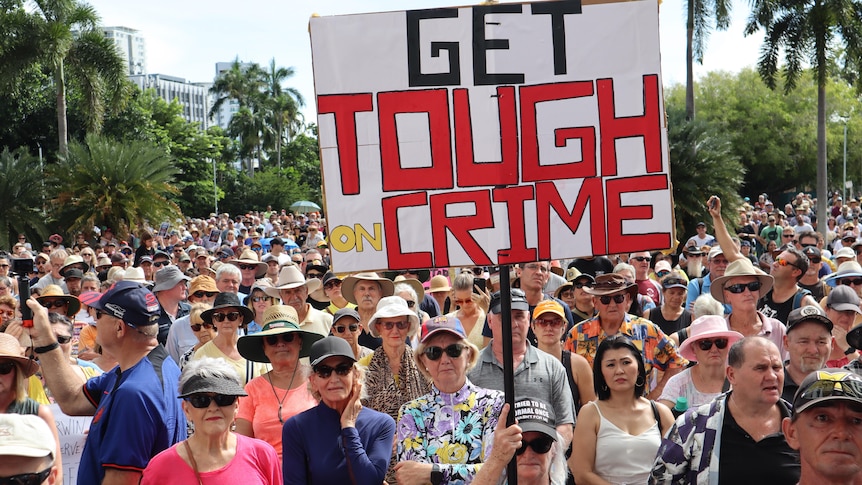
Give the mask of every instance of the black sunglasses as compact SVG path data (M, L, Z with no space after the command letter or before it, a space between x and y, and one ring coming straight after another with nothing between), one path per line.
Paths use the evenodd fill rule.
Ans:
M238 396L216 394L215 396L212 396L204 394L193 394L185 399L195 408L201 409L209 407L212 401L215 401L216 405L220 407L230 406L236 402Z
M308 278L314 278L318 279L322 278L323 274L319 273L307 273L306 276Z
M158 268L159 267L161 267L166 266L170 264L168 261L157 261L159 262L154 262L153 265Z
M725 349L728 344L728 338L717 338L712 340L708 339L699 340L697 343L700 349L704 351L708 351L712 348L713 344L719 349Z
M201 331L202 328L206 328L211 329L215 326L211 323L202 323L200 324L191 324L191 329L195 332Z
M50 466L49 468L40 472L14 475L6 477L0 477L0 485L40 485L47 479L51 472Z
M4 363L0 363L0 375L6 375L10 374L15 367L16 364L13 362L2 362Z
M610 304L611 300L618 304L622 304L625 299L625 294L619 294L611 296L608 295L600 296L600 300L602 304L606 305Z
M358 324L351 324L347 326L338 326L334 327L337 333L344 333L345 329L349 329L350 332L355 332L358 330L359 326Z
M839 279L839 284L842 285L855 285L857 286L862 285L862 278L844 278L840 280Z
M343 363L334 368L329 366L324 365L320 365L314 368L314 372L322 379L326 379L330 377L333 371L340 376L346 376L350 373L353 368L353 364Z
M286 343L290 343L294 341L295 336L294 333L283 333L285 334L266 336L265 339L266 343L272 346L277 345L280 339L281 340Z
M531 448L536 454L544 454L549 452L554 443L553 439L547 436L542 436L531 441L522 441L522 445L516 452L517 455L521 455L526 451L527 447Z
M72 341L72 337L71 336L61 335L56 336L56 337L59 344L67 344Z
M631 258L636 261L643 262L645 261L649 262L653 259L651 257L639 256Z
M196 291L191 295L198 299L206 297L209 298L215 297L218 293L218 292Z
M68 305L68 302L67 302L63 300L53 300L51 301L46 301L42 303L42 306L49 309L54 308L59 308Z
M244 270L255 270L257 269L257 265L251 264L242 264L238 265L239 269Z
M742 283L726 286L725 289L731 293L736 294L741 294L747 289L753 292L757 292L762 287L761 282L758 280L746 284Z
M235 312L223 313L212 313L212 319L218 322L223 322L226 318L232 322L238 320L240 317L240 312L234 311Z
M461 356L465 347L464 345L455 343L443 348L436 346L425 347L424 354L429 360L435 361L440 359L444 351L451 358L457 358Z
M574 288L578 289L587 288L591 288L595 285L592 283L591 283L578 282L574 283Z

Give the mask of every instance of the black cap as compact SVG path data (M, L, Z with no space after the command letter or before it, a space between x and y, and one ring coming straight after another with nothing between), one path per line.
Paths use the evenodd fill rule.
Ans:
M517 310L530 311L529 304L526 299L524 292L522 290L515 288L511 288L511 310ZM489 311L492 313L497 314L501 313L501 292L494 292L491 296Z
M791 311L787 320L787 334L796 326L801 323L809 321L822 324L824 326L831 332L833 328L833 323L819 307L812 305L808 305Z
M328 336L314 343L311 348L309 356L310 365L313 367L330 357L337 356L344 357L354 362L356 359L350 346L347 341L339 337L333 336Z

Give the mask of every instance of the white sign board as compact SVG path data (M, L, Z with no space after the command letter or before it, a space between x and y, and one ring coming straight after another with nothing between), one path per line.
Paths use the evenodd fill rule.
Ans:
M334 269L339 272L500 264L668 248L673 244L673 218L659 52L658 6L656 1L601 3L562 1L490 5L312 18L310 24L329 241Z
M75 485L77 481L78 470L86 438L93 417L77 417L65 415L57 404L52 404L50 407L55 419L59 436L63 466L63 477L64 485Z

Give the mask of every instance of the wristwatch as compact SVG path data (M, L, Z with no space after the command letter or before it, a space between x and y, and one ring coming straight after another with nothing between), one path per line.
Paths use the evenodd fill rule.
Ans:
M430 481L432 485L440 485L443 480L443 474L438 464L433 464L431 473L430 477Z

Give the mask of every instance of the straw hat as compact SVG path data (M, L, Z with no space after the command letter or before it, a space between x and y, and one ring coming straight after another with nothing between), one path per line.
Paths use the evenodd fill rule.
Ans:
M239 258L228 262L228 263L238 267L241 265L256 265L257 267L255 274L255 279L263 277L266 273L268 268L267 264L259 260L255 252L247 249L241 253Z
M696 319L689 327L689 336L680 346L679 351L680 355L690 361L697 361L693 346L697 341L712 338L728 338L728 346L743 338L742 334L728 329L728 324L724 317L713 315L706 315Z
M409 285L413 289L417 296L417 303L420 303L424 299L425 293L424 287L420 281L412 278L408 279L401 275L398 275L394 280L394 284L403 283ZM393 289L394 292L394 286Z
M443 275L437 275L431 278L428 291L429 293L442 292L451 292L451 287L449 281L447 277Z
M66 294L63 293L61 287L54 285L47 285L43 290L40 296L36 297L37 301L44 306L45 299L58 299L63 300L68 304L67 309L66 316L70 317L70 318L77 314L80 309L80 302L77 297Z
M719 302L724 303L724 286L728 280L735 277L746 276L751 276L755 277L760 281L761 285L758 298L762 298L772 287L774 279L771 275L768 275L757 269L753 265L747 258L742 258L732 262L727 266L724 276L717 278L711 282L710 293Z
M351 275L343 279L342 286L342 295L347 301L354 304L358 304L354 295L354 288L357 283L362 280L371 281L375 281L379 283L381 287L383 297L391 296L394 292L394 285L393 281L387 278L381 277L376 273L372 272L364 272Z
M59 271L61 275L65 272L68 267L74 264L79 264L83 265L82 271L85 272L89 271L90 267L88 263L84 262L83 258L80 255L74 254L67 257L64 262Z
M17 364L24 377L29 377L35 374L39 367L36 361L27 358L21 355L21 347L18 340L9 334L4 333L0 333L0 358L11 360Z
M266 294L276 298L280 298L279 290L296 288L305 285L309 293L313 292L320 287L322 283L319 279L313 278L306 280L297 266L293 265L283 267L280 271L278 279L274 287L265 288Z
M269 336L291 333L298 333L302 338L302 345L298 358L307 357L313 344L325 336L318 333L302 330L298 325L299 321L297 313L293 307L285 305L274 305L267 308L263 316L262 331L253 334L240 337L237 343L238 352L249 361L269 363L270 359L264 353L264 339Z
M412 337L416 333L419 327L419 319L417 313L409 308L406 301L402 298L398 296L388 296L380 299L377 305L377 310L370 320L368 325L368 329L372 336L376 338L380 337L380 333L377 331L376 324L379 319L404 316L408 317L410 324L407 335Z

